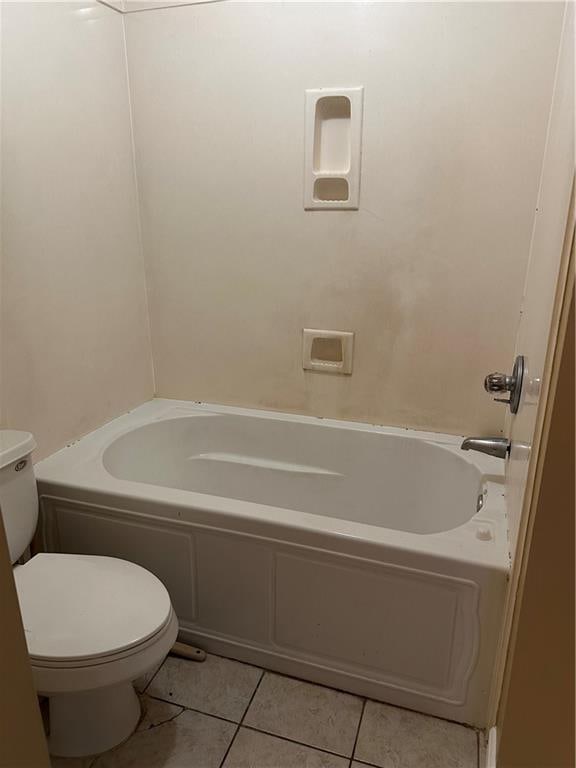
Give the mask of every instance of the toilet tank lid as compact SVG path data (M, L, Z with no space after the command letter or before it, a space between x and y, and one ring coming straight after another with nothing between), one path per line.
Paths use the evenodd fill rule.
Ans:
M24 431L10 430L0 430L0 469L1 469L23 458L31 453L36 447L36 443L32 434Z

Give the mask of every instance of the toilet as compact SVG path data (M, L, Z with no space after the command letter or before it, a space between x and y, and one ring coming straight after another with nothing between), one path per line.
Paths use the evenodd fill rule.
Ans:
M55 756L80 757L105 751L124 741L135 729L140 717L140 705L132 682L155 668L162 662L176 640L178 625L167 590L158 578L140 566L117 558L84 555L41 553L14 568L14 575L36 689L49 699L49 751ZM30 455L36 446L32 434L3 429L0 433L0 508L9 546L11 561L14 565L27 549L35 532L38 518L38 498Z

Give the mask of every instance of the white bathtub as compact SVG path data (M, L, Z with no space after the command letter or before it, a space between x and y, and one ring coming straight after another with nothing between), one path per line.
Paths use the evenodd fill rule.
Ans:
M136 561L158 575L168 587L179 618L182 638L215 652L395 704L479 726L484 726L508 570L502 460L460 452L457 437L178 401L154 399L36 465L47 550L112 555Z

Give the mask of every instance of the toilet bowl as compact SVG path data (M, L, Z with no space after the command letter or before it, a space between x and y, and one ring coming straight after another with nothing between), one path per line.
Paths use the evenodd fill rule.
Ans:
M140 566L116 558L61 554L38 554L25 564L15 568L14 575L35 684L38 692L49 698L49 749L53 755L75 757L106 751L128 737L136 726L140 716L140 705L131 682L161 663L175 641L178 627L167 590L157 578Z
M159 579L142 567L120 559L102 556L40 553L13 570L36 690L49 699L49 751L55 756L80 757L105 751L128 739L140 719L140 705L132 682L159 666L176 640L178 625L167 590ZM35 446L32 436L27 433L0 430L0 505L13 564L32 540L37 521L37 498L30 454Z

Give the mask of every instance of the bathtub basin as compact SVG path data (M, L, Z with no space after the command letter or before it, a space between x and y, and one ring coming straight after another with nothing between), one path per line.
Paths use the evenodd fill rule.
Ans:
M135 409L36 465L46 550L117 556L137 562L159 576L168 588L179 619L181 639L218 653L409 708L479 726L485 725L509 563L503 490L504 461L462 453L454 436L210 405L157 399Z

